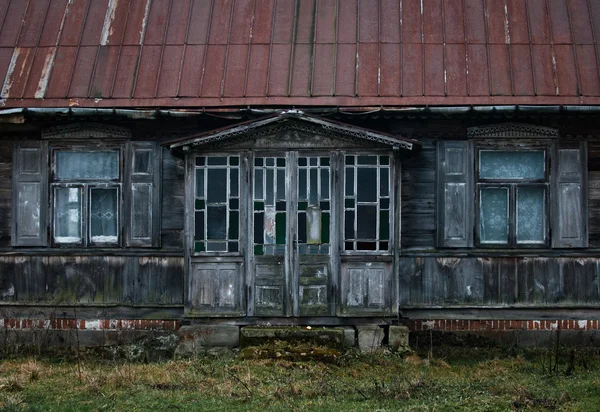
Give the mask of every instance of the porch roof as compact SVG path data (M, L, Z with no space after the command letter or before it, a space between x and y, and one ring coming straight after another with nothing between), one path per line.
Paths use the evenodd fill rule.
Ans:
M182 108L309 107L390 107L486 105L600 105L600 49L600 0L463 0L138 0L0 0L0 107Z
M420 144L417 140L401 137L348 124L341 122L310 115L298 110L289 110L265 116L261 118L243 122L230 126L201 133L197 133L162 143L172 149L188 150L189 146L199 146L241 137L251 136L273 125L278 125L284 128L290 126L292 122L303 123L312 126L314 130L328 135L332 134L349 138L369 141L410 152L419 148Z

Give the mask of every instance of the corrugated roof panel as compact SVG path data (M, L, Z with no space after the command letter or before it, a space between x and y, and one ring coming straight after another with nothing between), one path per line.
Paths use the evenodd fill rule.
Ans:
M185 43L191 4L191 0L177 0L172 2L171 6L165 43L171 45L181 45Z
M529 43L529 38L525 0L507 0L507 8L509 27L510 44L525 43Z
M94 74L90 88L90 97L95 98L110 98L113 84L115 77L116 71L120 48L119 46L100 46L97 57Z
M513 82L513 88L515 95L534 95L535 93L533 81L533 76L531 62L530 47L527 45L511 45L510 49L511 51Z
M296 7L295 30L295 43L314 43L314 33L316 22L315 23L316 15L315 17L316 7L315 0L305 0L298 3Z
M464 22L462 1L448 0L444 0L444 17L445 39L446 43L464 43L465 39Z
M385 96L397 96L401 94L401 86L400 88L401 75L400 56L401 44L397 43L386 43L381 44L380 55L381 61L380 84L380 95Z
M80 44L85 46L96 45L100 44L100 39L108 7L108 0L92 0L90 3L88 12L86 18L81 40Z
M62 46L77 46L81 38L82 29L85 22L89 4L89 0L74 0L69 2L66 12L66 16L59 44Z
M598 96L600 93L600 84L598 74L597 62L594 47L590 45L577 45L575 49L576 53L576 59L581 87L582 94L588 96Z
M550 45L532 45L533 66L535 83L536 94L549 96L556 95L556 90L552 56L552 49Z
M357 15L358 9L357 0L346 0L340 1L338 0L338 35L337 39L338 43L351 43L353 44L357 42L357 32L358 22Z
M32 48L16 48L12 57L9 70L2 91L2 98L22 98L34 58L36 49Z
M466 49L464 44L447 44L445 53L446 63L445 69L446 71L446 87L448 96L463 96L467 95L466 60Z
M248 56L249 44L231 44L228 49L227 66L225 76L224 90L223 93L224 97L243 97L245 90L246 73L248 60Z
M444 96L445 92L444 75L444 62L443 60L444 56L443 45L439 44L425 44L424 46L424 94L434 96Z
M358 94L362 96L378 96L379 70L379 43L360 43L358 47Z
M150 9L150 0L130 0L129 11L123 39L123 45L141 45L147 27L147 23Z
M196 97L200 95L200 89L203 63L205 54L206 46L204 45L187 45L185 48L180 82L179 87L178 96L189 97Z
M16 42L21 31L21 29L27 7L27 2L20 0L12 0L6 9L0 9L5 12L2 17L4 17L1 30L0 31L0 47L7 46L11 47L16 45Z
M290 62L291 44L273 44L271 48L271 54L268 71L268 87L267 96L285 96L289 94L288 86L290 70L289 66Z
M571 30L567 5L565 0L548 0L548 9L552 31L553 42L557 44L566 43L572 43Z
M331 96L334 91L334 77L335 63L336 49L334 44L316 44L315 48L314 69L312 79L312 96Z
M415 44L410 44L404 43L402 46L402 96L423 96L423 63L422 54L423 52L421 43Z
M42 32L39 39L39 47L56 46L66 15L65 12L69 0L51 0L43 24Z
M211 22L212 2L217 0L194 0L190 12L191 12L187 38L187 44L206 44L208 41L208 33L210 28Z
M267 91L267 77L269 72L268 68L269 64L269 57L270 45L254 44L250 48L250 53L246 86L245 96L264 96Z
M569 12L571 20L571 27L575 44L576 43L581 44L593 44L594 39L592 33L591 23L587 0L569 0Z
M511 69L509 55L509 45L497 44L489 46L490 61L494 63L490 65L491 95L512 95Z
M554 50L556 62L559 95L564 96L574 96L579 95L579 89L577 79L577 68L575 64L573 49L571 45L555 45Z
M157 93L157 97L177 97L179 82L183 51L184 46L180 45L168 45L164 47L161 67L160 68L159 79Z
M44 23L49 4L49 0L30 0L27 12L27 17L23 22L22 29L17 44L20 47L32 47L37 46Z
M598 63L600 56L600 0L220 0L0 0L0 78L6 107L75 105L95 107L176 106L328 105L392 105L545 104L600 104L600 79Z
M310 83L312 67L312 60L313 44L296 44L293 50L293 61L292 66L293 70L291 76L290 95L295 96L310 96ZM315 65L316 63L316 57L315 59Z
M505 5L504 1L485 1L485 14L487 18L487 34L489 43L502 44L509 43L509 33L507 25L507 20L505 10Z
M139 46L122 46L120 54L112 93L112 97L121 98L131 98L135 79L136 70L138 63L139 55L141 47Z
M316 23L316 30L315 41L318 43L334 43L336 39L337 15L336 0L319 0L317 4L318 9L316 15L317 22Z
M423 38L425 43L443 43L443 27L442 0L423 0Z
M222 92L222 88L224 76L225 59L227 46L223 45L208 45L206 52L206 61L211 62L208 66L206 63L201 87L201 95L208 97L220 97Z
M526 0L526 6L531 36L531 42L534 44L546 44L550 43L551 39L550 27L549 26L548 12L545 1L541 2L537 0Z
M271 42L272 28L274 8L274 0L257 0L255 5L254 16L252 27L252 36L251 41L256 44L260 43L263 44L267 44Z
M78 51L75 66L71 80L71 86L69 90L69 96L78 97L88 97L89 87L98 47L92 46L81 46Z
M485 45L479 44L470 44L467 48L468 58L467 75L468 83L467 81L469 96L485 96L490 94L489 83L489 77L487 55L487 49Z
M146 32L143 41L144 45L161 45L164 41L171 4L171 0L152 0L146 26Z
M464 10L464 14L466 37L468 43L486 43L486 34L483 3L482 0L464 0L465 9Z
M135 86L133 96L135 98L151 98L156 95L156 91L159 73L159 66L157 63L161 61L162 51L162 46L156 45L144 45L142 48L140 59L137 69L137 73L135 79Z
M250 40L251 27L255 3L255 0L236 0L234 5L231 28L230 41L231 44L248 44Z
M359 0L358 5L358 13L359 38L359 42L379 42L379 0Z
M422 43L422 20L420 2L416 1L408 2L402 2L401 19L402 17L402 42L407 43Z
M38 94L38 89L44 89L44 84L47 80L51 66L55 51L55 47L46 47L42 48L38 48L31 66L31 69L24 92L23 98L36 98L36 94ZM40 92L45 91L46 90L40 90Z
M338 44L337 49L335 80L335 96L355 96L356 92L356 44Z
M228 40L231 18L233 0L218 0L213 3L213 8L209 36L209 44L227 44Z

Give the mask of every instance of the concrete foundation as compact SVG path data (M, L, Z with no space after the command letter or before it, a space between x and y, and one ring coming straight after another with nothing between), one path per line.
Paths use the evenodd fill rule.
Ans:
M388 344L391 349L395 351L406 351L410 350L409 343L409 329L404 326L395 326L391 325L389 328Z
M214 325L196 325L192 326L183 326L178 330L179 340L179 345L174 355L182 357L191 356L206 351L207 348L219 347L232 349L238 347L240 343L240 328L236 326Z
M366 353L371 353L381 348L384 336L384 331L382 327L376 326L357 326L358 338L358 346L361 352Z

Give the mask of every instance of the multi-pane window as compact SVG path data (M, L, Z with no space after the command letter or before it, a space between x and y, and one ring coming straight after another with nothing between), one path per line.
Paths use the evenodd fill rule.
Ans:
M518 150L498 150L478 149L477 193L478 197L478 234L479 244L484 246L531 247L548 245L548 233L547 212L549 179L547 169L548 162L545 149Z
M239 181L239 172L240 156L197 156L195 160L195 174L194 252L239 252L240 214Z
M344 218L344 251L388 251L390 235L390 155L346 155L345 159Z
M254 181L253 204L254 232L254 255L281 255L285 254L287 222L286 173L286 157L255 157L254 162Z
M53 151L54 173L52 181L53 207L53 242L58 245L84 246L93 245L119 245L119 212L121 183L120 160L120 150L86 151L64 150L58 149Z
M329 254L330 242L331 201L330 178L330 158L314 156L306 157L301 155L298 159L298 230L297 237L299 253L303 255L314 254Z

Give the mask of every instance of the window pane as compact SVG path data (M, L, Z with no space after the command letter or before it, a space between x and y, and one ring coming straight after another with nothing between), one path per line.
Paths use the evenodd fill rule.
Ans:
M480 235L482 243L495 243L502 244L508 242L508 189L504 188L491 188L487 189L481 189L480 194Z
M377 207L368 205L363 206L358 204L357 209L357 239L376 239L377 217Z
M517 243L544 243L545 188L517 188Z
M479 172L480 178L487 179L545 179L545 153L543 150L531 151L498 151L482 150L480 153L480 168Z
M113 243L117 242L118 204L118 190L115 188L92 188L90 191L90 234L92 242L103 243Z
M213 206L215 207L207 206L207 240L225 240L227 231L226 230L226 206Z
M207 203L221 203L226 201L227 197L227 169L208 169L207 184Z
M375 202L378 200L377 197L378 186L377 177L377 168L357 168L357 202Z
M55 188L55 208L54 212L55 226L54 238L57 243L81 243L81 187L72 187L70 188Z
M196 169L196 197L200 198L204 198L204 169Z
M60 180L71 179L84 179L107 180L117 179L119 176L119 151L113 151L75 152L59 151L56 154L56 178Z

